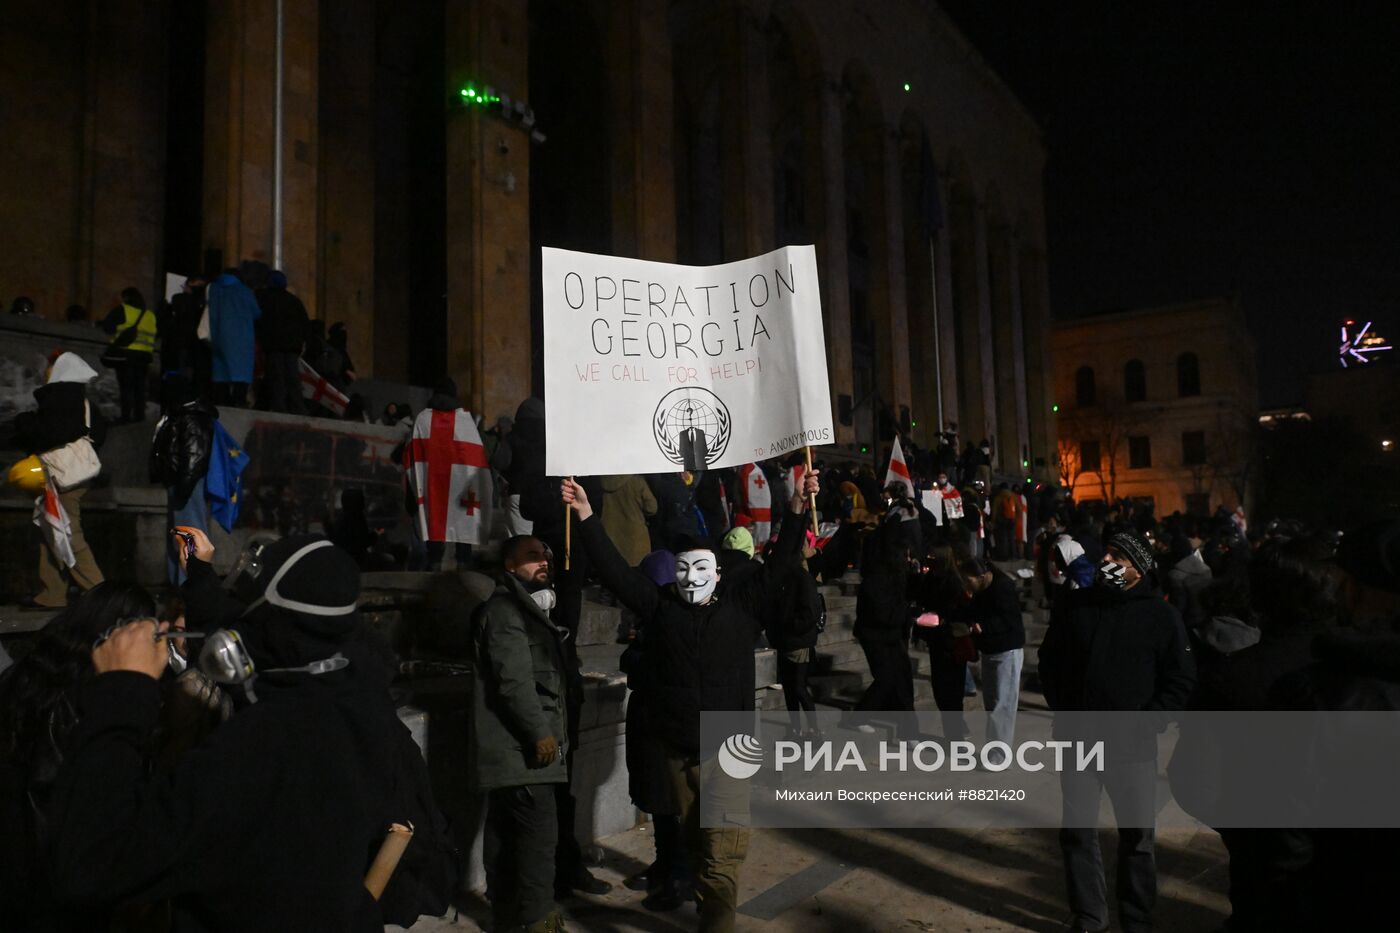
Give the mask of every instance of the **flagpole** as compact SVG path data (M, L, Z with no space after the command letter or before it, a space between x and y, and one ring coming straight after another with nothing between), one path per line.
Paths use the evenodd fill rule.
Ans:
M563 567L565 571L570 570L571 562L571 518L572 508L570 504L565 504L565 511L564 561ZM574 483L574 476L569 476L569 481Z
M815 492L809 498L812 531L814 536L819 534L817 509ZM813 463L811 450L810 446L804 448L807 474L811 474L813 470Z

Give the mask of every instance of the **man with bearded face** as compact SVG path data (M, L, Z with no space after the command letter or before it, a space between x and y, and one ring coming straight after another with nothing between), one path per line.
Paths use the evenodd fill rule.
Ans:
M565 479L561 495L579 516L579 538L608 588L642 620L636 642L644 666L650 729L663 747L672 800L692 856L701 931L734 930L739 869L747 854L749 828L738 826L700 827L700 716L703 711L746 711L755 709L753 647L775 600L771 573L754 574L743 584L717 591L721 576L713 543L686 537L672 548L676 555L676 583L662 587L629 566L609 541L581 486ZM766 568L776 573L796 562L804 536L804 512L810 497L820 491L815 471L805 474L801 494L793 497L775 546L769 550Z
M495 929L538 931L558 930L561 919L554 903L555 851L560 832L572 833L571 814L556 806L558 785L567 785L566 745L567 699L565 638L568 630L554 624L553 554L539 538L516 535L502 544L503 572L497 576L497 589L472 620L473 704L472 754L474 785L489 795L484 854Z

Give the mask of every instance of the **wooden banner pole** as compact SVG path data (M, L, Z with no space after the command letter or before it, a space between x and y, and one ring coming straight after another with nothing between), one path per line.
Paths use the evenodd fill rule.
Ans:
M812 494L809 498L810 511L812 531L814 536L818 535L818 518L816 500L816 495ZM812 454L809 446L804 448L805 455L806 469L808 473L812 473L813 467Z
M571 563L571 544L572 506L569 504L565 504L565 525L564 548L564 560L563 567L566 571L570 569ZM570 476L568 481L573 482L575 477Z

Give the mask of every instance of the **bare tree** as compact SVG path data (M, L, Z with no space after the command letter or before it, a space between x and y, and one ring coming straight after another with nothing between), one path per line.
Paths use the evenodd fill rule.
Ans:
M1070 437L1061 434L1057 442L1057 462L1058 472L1061 482L1065 484L1069 495L1073 498L1076 484L1083 471L1083 465L1079 446L1079 442Z
M1253 480L1257 464L1258 447L1256 434L1257 426L1242 418L1230 418L1228 412L1223 411L1218 414L1214 442L1210 447L1207 462L1214 476L1227 484L1234 493L1239 504L1245 505L1246 495Z
M1080 472L1097 472L1101 490L1105 501L1110 503L1117 500L1116 481L1120 458L1129 437L1156 419L1163 409L1137 404L1129 404L1119 395L1110 391L1101 391L1094 405L1077 408L1061 419L1060 435L1074 444L1076 459L1084 441L1097 441L1100 449L1100 462L1097 471L1083 469L1082 463Z

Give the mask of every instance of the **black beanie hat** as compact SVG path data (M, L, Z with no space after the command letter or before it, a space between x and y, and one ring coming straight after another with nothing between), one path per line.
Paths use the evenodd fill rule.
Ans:
M1156 566L1152 548L1145 538L1135 532L1125 531L1114 535L1107 541L1107 547L1117 551L1131 562L1141 575L1145 576Z
M320 535L300 535L281 539L268 545L261 555L265 568L262 575L267 581L259 598L261 602L288 611L321 632L343 626L348 630L353 624L360 592L360 570L353 557Z
M672 553L678 555L688 551L707 550L717 554L719 550L711 539L702 536L683 533L675 537L670 549Z

